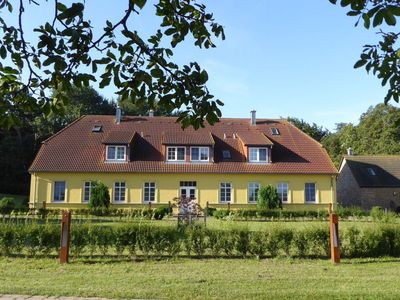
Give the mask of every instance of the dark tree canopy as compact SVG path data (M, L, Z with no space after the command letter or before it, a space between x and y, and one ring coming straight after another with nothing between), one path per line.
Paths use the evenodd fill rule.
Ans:
M384 100L386 103L392 99L399 103L400 83L400 65L399 60L400 56L400 52L398 40L400 32L396 30L397 19L400 15L400 1L396 0L328 0L334 4L339 2L341 6L348 9L347 15L357 17L356 26L361 22L366 29L373 28L385 27L385 24L393 28L394 32L386 32L380 29L379 34L381 39L378 44L366 44L360 57L354 66L356 68L365 67L366 71L371 72L381 80L382 86L389 85L387 93Z
M7 0L0 0L0 32L2 36L0 44L0 127L6 128L21 123L21 115L28 113L59 113L66 99L62 92L53 98L51 94L52 90L69 91L72 86L87 87L99 79L98 85L101 89L113 83L117 90L117 94L123 99L129 98L147 102L149 107L153 107L155 103L167 112L179 109L179 121L185 126L201 127L205 119L211 124L216 122L221 115L219 106L224 104L219 100L215 100L206 87L208 75L195 61L179 67L173 61L173 49L187 37L191 37L195 46L202 48L216 47L212 38L224 38L223 27L214 21L213 14L207 12L205 5L193 0L159 0L155 5L155 14L160 20L159 30L147 39L138 35L137 31L130 26L130 19L137 17L146 4L146 0L126 0L126 10L121 12L121 18L117 20L104 20L104 28L97 37L85 10L85 1L72 2L61 0L46 1L26 0L13 1ZM32 29L24 27L24 19L34 5L45 5L55 14L48 20L43 20L40 26ZM8 12L18 25L14 26L8 24L3 16ZM33 30L39 42L27 40L27 30Z
M287 120L314 139L320 142L325 136L329 134L329 132L325 127L325 129L321 126L319 126L315 123L310 124L305 121L302 119L297 118L293 117L288 117Z

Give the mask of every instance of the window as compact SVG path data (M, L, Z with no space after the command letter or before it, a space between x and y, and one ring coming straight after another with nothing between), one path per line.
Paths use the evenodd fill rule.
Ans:
M124 202L125 200L126 190L126 186L125 182L115 182L114 185L114 202Z
M201 161L206 162L204 161L209 161L209 148L207 147L191 147L191 161Z
M187 187L185 186L192 187L196 187L197 184L196 181L180 181L180 186L183 187Z
M277 186L277 191L280 198L283 203L288 202L288 183L278 183Z
M279 128L271 128L271 131L272 135L280 135L280 133L278 129Z
M107 160L110 161L124 161L126 160L125 155L126 157L126 146L107 146Z
M85 202L89 202L91 195L92 186L92 182L90 181L84 183L84 196L83 201Z
M92 132L101 132L102 130L102 125L94 125L92 129Z
M232 198L232 184L228 182L222 182L224 183L220 183L220 202L224 203L227 202L231 202Z
M267 148L249 148L249 162L267 162Z
M65 188L66 186L65 181L58 181L54 182L54 190L53 201L56 202L61 202L65 201Z
M260 184L255 182L250 182L248 185L248 202L253 203L257 202L258 192L260 188Z
M145 182L144 185L144 202L154 202L155 200L155 182Z
M184 147L167 147L167 161L185 161L186 152L186 148Z
M223 159L231 159L231 154L230 150L223 150Z
M376 173L374 169L370 167L367 168L368 175L372 176L376 176Z
M316 188L315 183L305 183L305 201L308 202L316 202Z

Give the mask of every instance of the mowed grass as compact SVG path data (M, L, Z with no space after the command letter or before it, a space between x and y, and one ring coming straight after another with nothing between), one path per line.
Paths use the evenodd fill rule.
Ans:
M376 299L400 299L400 259L346 260L339 265L333 265L327 260L269 259L265 260L247 259L192 259L132 261L85 260L75 261L67 265L60 265L56 259L0 258L0 294L16 293L15 294L125 298L180 299L301 299L351 298Z

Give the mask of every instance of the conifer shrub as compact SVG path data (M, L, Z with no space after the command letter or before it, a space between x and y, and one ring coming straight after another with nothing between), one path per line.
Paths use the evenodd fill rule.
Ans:
M88 203L90 209L95 210L108 209L110 205L110 196L108 188L105 184L99 181L94 181L93 183L92 181L92 186L91 195L89 201L89 205Z

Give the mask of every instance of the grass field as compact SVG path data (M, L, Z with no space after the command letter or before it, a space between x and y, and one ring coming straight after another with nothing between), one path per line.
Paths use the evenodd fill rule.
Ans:
M92 296L114 298L209 299L271 299L275 298L320 299L331 298L396 299L400 298L400 259L351 260L345 260L339 265L334 266L327 260L303 260L283 259L261 260L250 259L242 260L226 259L194 260L184 259L156 261L152 260L139 262L131 261L83 260L74 262L68 265L61 265L54 259L0 258L0 294L14 293L19 294L65 296Z

